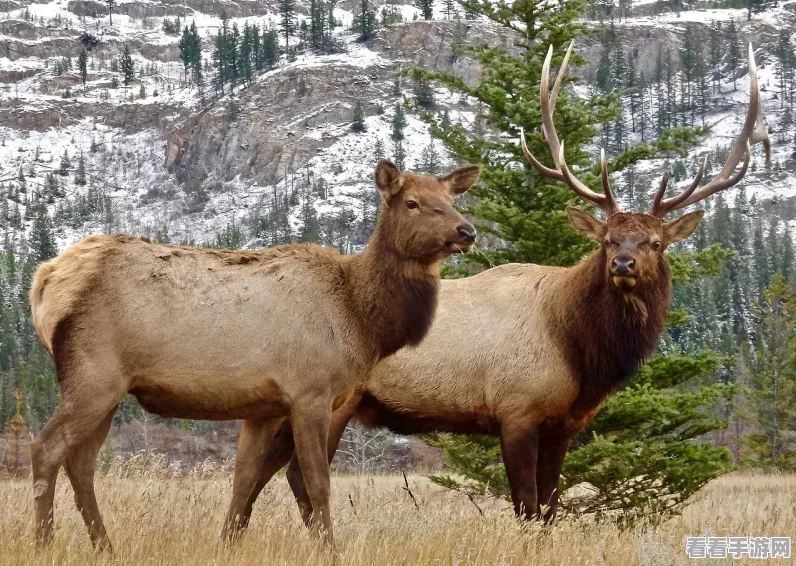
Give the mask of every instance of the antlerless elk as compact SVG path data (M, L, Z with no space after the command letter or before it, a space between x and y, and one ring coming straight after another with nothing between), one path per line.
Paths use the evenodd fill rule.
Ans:
M452 196L465 192L480 177L479 167L467 167L438 178L400 172L391 162L380 162L374 178L383 198L374 234L363 252L350 257L316 245L291 245L255 251L227 251L160 245L126 235L88 237L39 267L31 289L32 318L41 341L54 359L62 394L61 405L31 445L37 537L43 544L52 538L53 498L58 470L64 465L93 544L102 547L110 545L94 494L93 478L96 455L106 436L118 404L126 393L133 394L145 409L160 416L211 420L243 419L232 501L247 501L265 459L264 447L285 419L290 422L318 526L331 540L332 526L329 510L330 479L326 452L331 409L342 402L380 359L423 339L435 314L439 282L439 262L453 253L466 251L475 239L475 229L452 206Z

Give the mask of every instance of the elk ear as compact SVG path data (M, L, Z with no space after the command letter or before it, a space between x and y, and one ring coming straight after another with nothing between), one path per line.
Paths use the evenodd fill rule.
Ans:
M378 163L375 173L375 181L377 187L387 201L401 190L404 180L398 168L392 162L383 160Z
M682 240L691 235L697 227L704 215L704 210L698 210L687 214L671 222L663 224L663 227L667 244L674 243Z
M591 214L575 207L567 207L566 210L575 228L579 234L586 238L600 242L603 238L605 223L592 216Z
M456 170L444 176L438 178L438 181L453 195L458 195L464 193L474 185L478 180L481 174L481 168L478 166L468 166Z

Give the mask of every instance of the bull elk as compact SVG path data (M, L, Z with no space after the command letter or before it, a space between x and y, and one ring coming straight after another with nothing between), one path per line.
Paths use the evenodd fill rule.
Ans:
M87 237L37 269L30 296L34 324L40 339L54 360L62 395L61 404L31 445L37 540L44 544L52 539L53 501L57 472L63 464L93 544L101 548L111 546L94 495L93 478L96 455L107 434L119 401L129 392L147 411L166 417L218 420L243 419L232 501L249 499L265 456L264 448L285 418L290 422L312 507L319 511L315 526L331 540L327 446L331 411L378 362L406 345L421 342L435 313L439 282L439 262L453 253L466 251L475 238L475 229L453 208L452 197L468 190L481 174L478 166L467 167L438 178L402 172L385 160L376 169L375 180L383 198L375 231L364 251L351 257L314 245L299 244L254 251L227 251L160 245L127 235Z
M755 64L751 44L749 49L750 103L743 128L720 173L709 183L699 186L705 171L705 160L692 183L676 196L664 199L669 177L664 173L649 213L620 212L609 186L605 157L601 159L603 194L595 193L573 175L564 159L564 150L553 124L554 105L571 51L571 44L551 93L548 88L552 46L543 65L540 93L544 138L552 150L553 169L542 164L528 151L523 134L520 141L526 158L542 175L562 182L607 214L604 222L577 208L567 210L578 233L599 243L600 247L577 265L566 268L521 264L502 265L465 279L442 281L438 315L425 341L417 348L404 350L378 364L365 383L332 416L329 457L333 456L346 424L353 415L366 426L383 426L403 435L436 431L499 436L515 512L519 517L553 519L558 501L558 481L569 441L593 419L602 401L630 378L653 351L665 327L671 288L670 270L663 253L667 246L692 234L704 214L698 210L666 223L663 217L740 182L750 162L750 143L768 142L760 105ZM291 458L293 447L289 423L284 423L272 445L257 487L246 508L240 524L245 527L257 495L273 474ZM302 481L300 460L291 460L287 476L306 522L314 509Z

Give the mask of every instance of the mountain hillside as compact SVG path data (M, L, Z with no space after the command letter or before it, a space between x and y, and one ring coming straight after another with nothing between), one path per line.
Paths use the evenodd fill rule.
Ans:
M336 53L324 54L300 49L298 32L290 52L282 54L272 69L256 72L250 83L221 94L214 82L214 42L224 17L239 30L251 24L279 32L278 4L266 2L146 1L119 2L109 18L107 5L88 0L41 3L8 0L0 6L0 109L0 195L22 220L5 229L14 240L22 237L33 218L26 211L29 204L43 198L56 222L60 247L101 230L165 236L172 241L209 241L231 224L262 227L247 232L245 245L256 246L282 241L274 226L282 222L286 233L301 234L310 215L327 242L345 249L362 244L375 211L371 175L377 157L392 157L403 151L405 168L439 170L450 165L438 141L431 152L426 125L408 112L400 150L391 138L395 105L415 99L417 88L408 77L396 79L396 73L416 63L438 70L450 70L473 82L480 70L460 49L470 42L506 43L512 39L486 22L463 19L458 8L450 16L442 6L436 6L433 21L422 21L418 7L388 4L376 6L374 12L393 15L390 23L364 42L351 27L361 10L359 3L341 3L334 8ZM792 179L794 142L792 119L778 98L775 53L779 31L796 23L796 2L788 1L746 19L746 9L697 9L653 14L649 3L638 2L611 24L625 49L636 61L636 70L651 78L661 48L670 48L677 66L687 25L699 26L706 35L712 22L737 22L743 42L752 41L757 53L765 111L775 141L773 160L782 172L773 175L752 173L747 180L748 191L763 200L791 200L796 190ZM725 72L702 120L715 126L692 155L730 143L744 115L748 82L744 61L733 77ZM202 45L203 83L189 81L180 59L180 33L171 28L195 23ZM432 88L431 110L449 113L451 119L481 127L476 109L466 100ZM578 46L591 64L581 70L584 91L594 88L604 38L598 33ZM82 85L78 64L83 36L100 42L88 52L86 85ZM118 67L126 45L136 75L126 87ZM356 102L362 105L364 132L352 130ZM76 211L80 197L98 200L92 211ZM642 175L659 171L663 162L653 160L637 171ZM85 166L85 185L74 180L80 159ZM297 21L307 21L308 5L299 3ZM762 159L756 154L754 168L762 171Z

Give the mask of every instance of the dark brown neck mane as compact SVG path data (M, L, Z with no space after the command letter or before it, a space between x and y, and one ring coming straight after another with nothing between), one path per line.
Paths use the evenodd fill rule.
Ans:
M606 253L601 248L579 264L570 269L566 300L557 316L566 359L580 383L580 392L572 408L573 413L587 412L597 407L603 399L634 376L645 359L652 354L662 333L665 329L671 294L671 278L668 264L662 256L659 261L659 278L655 281L639 281L632 294L624 294L611 283L606 272Z
M352 257L347 267L346 275L353 305L358 313L364 335L373 343L378 359L387 357L406 345L416 345L424 338L433 320L437 304L439 285L439 275L438 262L429 263L400 257L378 224L364 252Z

